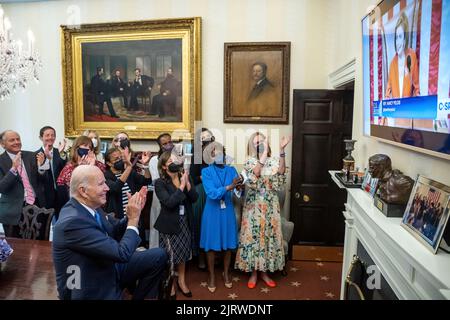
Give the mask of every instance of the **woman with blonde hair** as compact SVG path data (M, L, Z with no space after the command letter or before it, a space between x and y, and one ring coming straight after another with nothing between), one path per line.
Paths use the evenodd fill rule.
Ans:
M97 160L103 163L105 162L103 154L101 152L101 140L96 130L85 130L83 133L83 135L89 137L92 141L94 149L94 152Z
M275 287L276 283L268 276L267 271L273 272L277 270L282 270L285 264L284 257L281 228L280 206L277 191L283 187L286 181L285 148L292 138L282 137L280 144L280 157L272 157L271 149L266 138L262 133L256 132L250 138L248 144L248 158L243 166L249 179L246 184L247 193L243 210L239 240L239 244L235 264L236 268L246 272L252 272L247 284L250 289L256 288L258 272L261 271L261 278L268 287Z

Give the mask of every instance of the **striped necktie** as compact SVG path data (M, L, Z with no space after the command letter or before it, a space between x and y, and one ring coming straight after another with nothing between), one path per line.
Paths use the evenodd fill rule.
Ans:
M24 166L22 162L22 166L20 167L19 174L22 180L24 186L25 196L25 200L27 204L33 205L35 201L35 195Z

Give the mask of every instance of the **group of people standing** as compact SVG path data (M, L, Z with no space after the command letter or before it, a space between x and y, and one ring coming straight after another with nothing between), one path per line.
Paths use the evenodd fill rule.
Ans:
M152 173L155 189L150 219L154 222L154 228L151 232L150 247L155 246L155 239L159 242L158 246L167 250L177 268L178 280L176 284L184 296L193 297L186 283L186 264L194 255L198 256L199 268L204 262L201 256L206 255L208 274L207 288L212 294L216 289L215 259L218 252L223 254L223 281L225 287L232 288L233 284L230 272L232 254L235 250L234 268L251 273L247 285L250 289L256 288L259 271L261 278L268 287L275 287L276 283L266 273L284 269L285 257L282 241L280 207L277 191L283 188L286 180L285 149L291 139L283 137L280 143L280 157L274 157L267 139L262 133L256 132L250 138L248 144L248 156L244 166L246 180L228 162L225 147L216 141L210 130L203 128L195 135L203 149L194 151L194 160L196 152L201 152L201 161L191 163L189 173L185 170L184 159L176 152L172 151L174 145L169 134L162 135L157 139L161 152L150 161L150 168L157 163L158 180ZM238 227L232 197L242 197L245 189L245 196L241 225ZM172 289L172 297L176 295L175 283Z
M163 251L177 269L177 280L172 287L171 297L176 298L176 286L186 297L192 297L186 278L186 264L194 256L198 257L199 267L208 268L207 288L211 293L215 292L217 284L215 269L216 254L223 253L223 281L226 288L233 288L230 271L233 259L235 268L251 274L246 286L251 289L257 286L258 273L267 286L275 288L276 284L267 273L283 269L285 262L281 230L280 206L277 192L284 186L286 180L285 149L291 138L281 138L279 156L273 156L268 140L262 133L256 132L249 138L247 150L248 154L242 175L231 165L224 146L216 141L211 131L203 127L195 136L196 145L201 145L201 150L193 150L194 156L189 171L184 157L175 146L169 133L158 136L159 152L151 158L151 152L133 152L127 132L119 132L113 139L110 148L103 157L99 149L100 139L96 131L88 130L74 140L69 153L65 152L65 140L56 147L56 130L48 125L40 130L40 136L43 146L35 153L23 151L19 134L9 130L2 133L0 138L5 151L0 157L0 207L3 211L8 201L7 212L21 212L22 206L29 204L55 209L54 257L60 299L65 297L67 275L60 258L67 255L67 232L74 232L80 236L82 232L69 222L78 211L87 209L97 221L90 221L108 236L112 237L121 250L142 246L139 251L153 251L147 258L152 261L158 256L158 276L162 271ZM150 217L149 249L144 248L145 232L139 212L144 208L147 189L150 184L154 186ZM20 215L15 214L13 219L6 219L3 213L2 220L8 236L18 236L17 227ZM90 260L94 243L86 238L84 244L78 243L74 254L70 243L70 251L81 260L80 251L87 250L84 259ZM232 197L244 198L241 223L238 227ZM132 261L132 256L113 258L95 251L104 258L122 263ZM116 295L86 295L78 293L71 298L112 297ZM133 243L127 243L130 239L122 232L133 229ZM104 235L92 233L93 238L104 244ZM123 238L118 237L114 230L120 226ZM94 191L86 191L90 182ZM20 207L15 208L13 203L19 203ZM140 239L135 239L134 230Z

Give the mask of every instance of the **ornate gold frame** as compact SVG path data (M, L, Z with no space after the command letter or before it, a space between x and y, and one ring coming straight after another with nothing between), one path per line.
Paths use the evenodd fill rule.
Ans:
M90 129L96 130L101 137L111 137L119 131L124 130L134 139L154 139L163 132L171 133L176 131L178 136L188 138L193 137L194 121L201 119L201 17L188 18L96 24L86 24L78 26L61 26L62 64L65 117L65 136L70 137L75 137L82 134L83 130ZM152 40L155 39L181 39L182 43L182 122L85 122L83 116L82 47L82 43L139 40Z
M289 124L289 103L290 81L290 50L291 46L290 42L255 42L241 43L224 43L224 123L243 123L266 124ZM265 114L257 116L253 115L249 116L236 114L234 111L233 100L233 96L237 93L232 90L234 82L242 80L238 76L233 74L233 64L235 64L234 53L238 52L249 53L262 52L281 52L282 61L280 70L275 71L281 74L281 100L277 101L278 105L273 106L281 111L281 116L276 117Z

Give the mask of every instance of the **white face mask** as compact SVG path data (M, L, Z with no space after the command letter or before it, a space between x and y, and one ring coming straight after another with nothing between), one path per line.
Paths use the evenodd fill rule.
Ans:
M93 146L95 148L96 148L98 144L98 140L95 138L90 139L92 140Z

